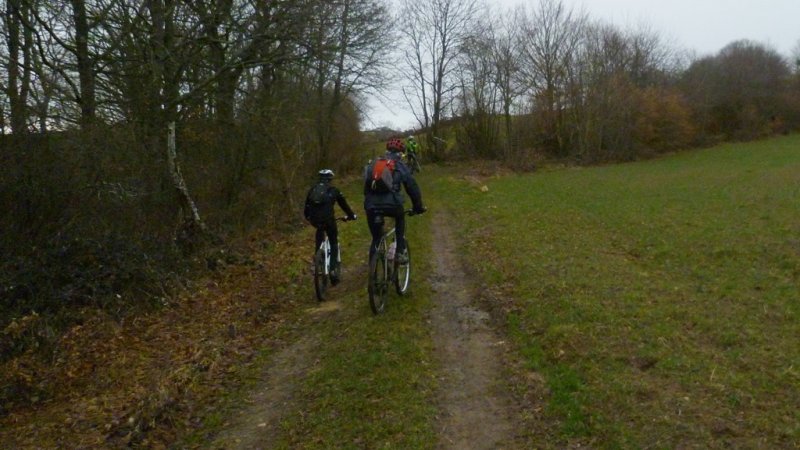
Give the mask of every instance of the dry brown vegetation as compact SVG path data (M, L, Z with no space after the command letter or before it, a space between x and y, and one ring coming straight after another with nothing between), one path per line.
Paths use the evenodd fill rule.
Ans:
M207 412L199 407L227 390L226 382L246 370L277 335L276 331L290 315L297 299L293 293L302 274L284 269L304 257L299 240L309 237L302 233L269 236L259 233L251 236L243 250L254 256L252 260L226 267L213 276L200 279L173 299L168 308L120 321L91 307L80 311L80 323L71 326L54 344L46 360L33 348L0 366L0 384L15 391L0 422L0 440L5 448L57 447L104 448L138 444L151 448L165 448L180 433L200 425L198 416ZM30 315L7 326L4 335L30 333L42 317Z

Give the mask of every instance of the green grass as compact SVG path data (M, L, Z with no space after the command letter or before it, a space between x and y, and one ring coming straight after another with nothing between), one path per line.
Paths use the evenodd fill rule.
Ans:
M557 441L583 440L600 447L791 446L800 441L800 293L800 207L800 136L791 136L757 143L730 145L643 162L592 168L577 168L487 179L488 193L457 177L440 173L430 191L457 215L454 224L467 237L469 256L486 285L504 286L513 299L513 311L507 318L507 328L528 368L544 377L548 391L546 413L555 425ZM535 445L556 445L534 439Z

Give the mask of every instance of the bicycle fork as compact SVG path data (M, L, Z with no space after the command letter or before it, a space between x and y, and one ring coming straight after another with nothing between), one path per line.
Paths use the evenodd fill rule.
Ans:
M324 256L324 275L330 275L331 270L332 254L330 242L327 236L321 245ZM336 259L337 263L341 264L341 241L337 248L337 252Z

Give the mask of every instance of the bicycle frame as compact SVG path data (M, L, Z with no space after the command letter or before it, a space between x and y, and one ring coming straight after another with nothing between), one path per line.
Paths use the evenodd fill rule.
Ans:
M421 171L421 166L419 162L419 158L416 154L412 153L408 153L405 160L408 166L412 173Z
M405 250L408 261L401 264L398 261L396 227L395 225L383 233L375 248L374 252L370 258L368 290L369 300L373 314L382 314L386 305L389 286L394 285L397 294L401 296L407 295L410 281L411 269L411 263L407 240ZM383 229L385 222L383 217L375 218L375 224L380 223ZM390 256L389 252L394 244L394 254ZM409 210L404 214L413 215Z
M337 249L337 255L331 255L331 244L326 231L322 240L313 257L314 262L313 266L314 278L314 284L316 296L319 301L324 301L326 298L326 292L328 287L329 281L334 285L338 284L339 278L332 278L332 258L335 257L341 268L341 242ZM346 221L346 218L337 218L336 221Z
M396 231L396 227L392 227L391 229L385 232L382 236L381 241L379 241L377 248L376 246L376 250L377 252L380 248L382 242L387 242L387 248L388 250L389 239L393 238L394 235Z
M324 258L324 275L330 275L331 257L331 251L329 239L328 239L327 234L324 239L319 248L323 251ZM337 250L337 262L341 262L341 242Z

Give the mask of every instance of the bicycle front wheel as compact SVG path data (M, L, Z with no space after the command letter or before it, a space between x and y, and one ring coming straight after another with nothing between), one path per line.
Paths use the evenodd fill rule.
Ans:
M397 257L394 261L394 282L396 290L399 295L406 295L410 286L411 268L411 258L408 241L406 239L406 253L408 257L407 263L401 264L397 262Z
M389 287L389 268L386 261L386 248L385 241L381 241L381 243L373 255L370 260L368 290L370 306L373 314L377 315L383 313L386 305Z
M315 255L314 262L314 281L316 296L319 302L325 300L329 281L325 268L325 257L323 249L318 249Z

